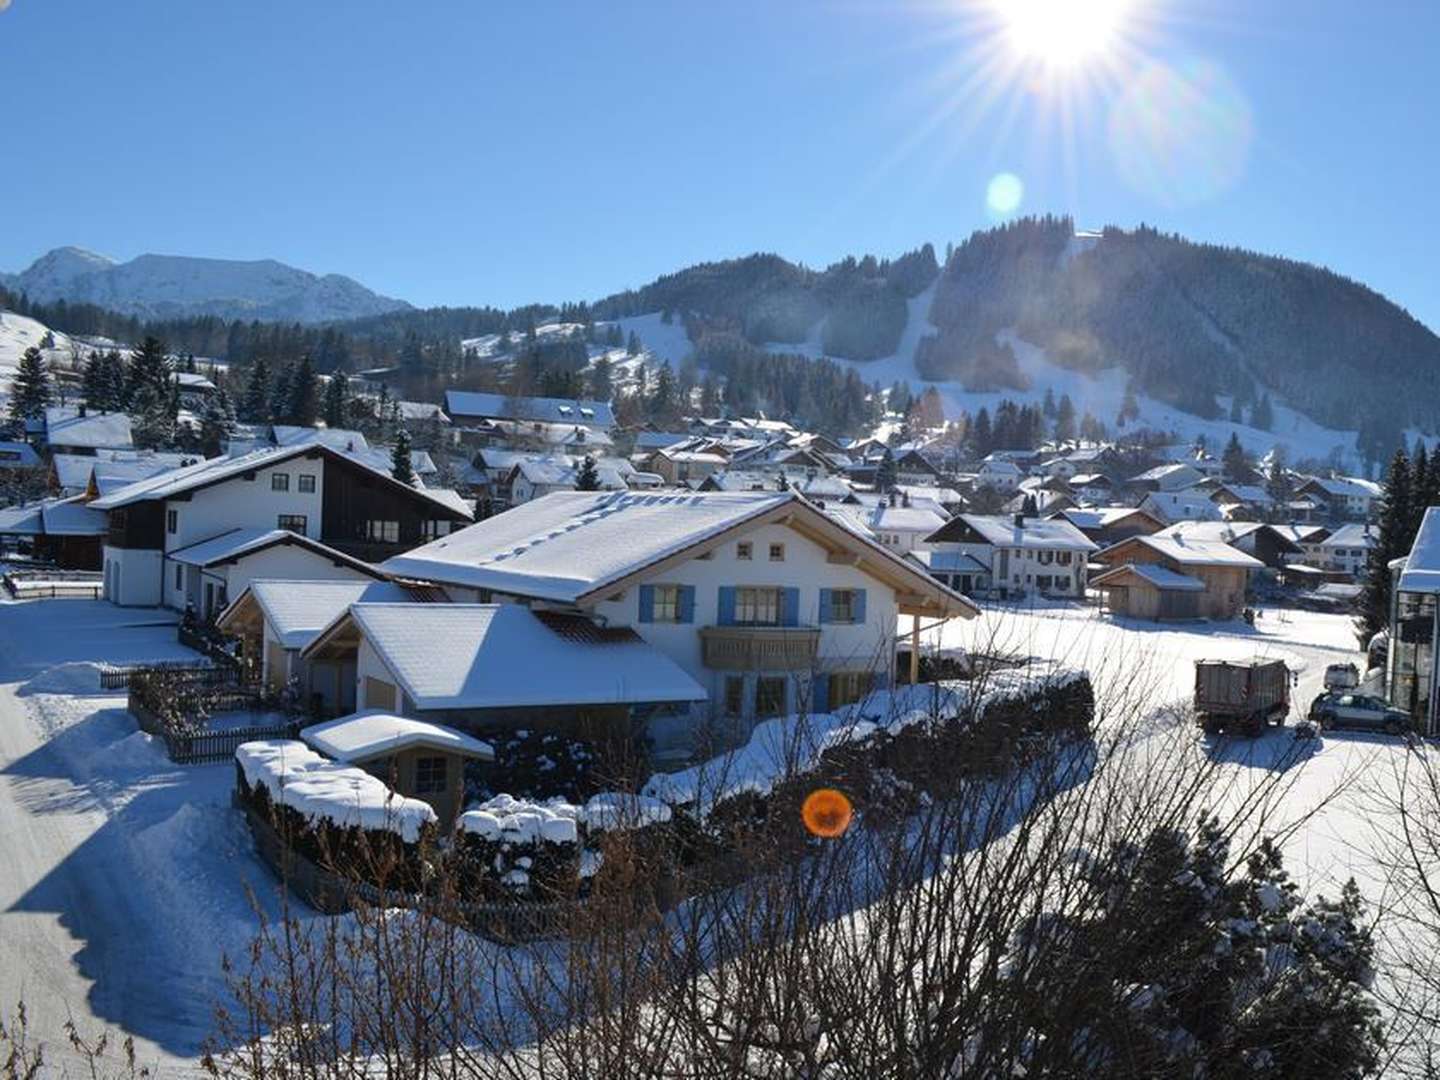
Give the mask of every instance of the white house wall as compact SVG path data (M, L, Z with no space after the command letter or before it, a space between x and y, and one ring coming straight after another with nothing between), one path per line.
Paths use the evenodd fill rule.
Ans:
M163 603L162 554L159 550L120 548L107 545L103 547L105 596L111 602L124 606L155 606Z
M639 617L639 586L632 586L617 600L606 600L596 605L593 612L612 626L628 626L678 664L710 693L712 702L722 701L725 676L734 672L713 671L703 665L700 628L717 625L720 586L792 587L799 589L799 625L820 628L819 659L821 670L890 672L899 608L892 588L855 567L827 562L826 550L784 525L766 525L746 533L740 539L753 545L751 561L736 558L737 540L731 540L714 550L710 559L694 559L647 579L647 585L693 585L695 605L693 624L641 623ZM862 624L818 624L820 589L866 589L866 619ZM770 543L785 544L785 561L769 561Z
M305 535L320 540L324 470L324 460L298 457L272 467L257 470L253 482L237 476L216 485L193 492L189 500L167 499L166 511L176 511L177 531L171 534L166 521L165 548L167 553L238 528L276 528L280 515L304 515L306 519ZM272 491L271 476L276 473L289 474L289 491ZM315 476L315 492L299 493L299 478L302 474Z

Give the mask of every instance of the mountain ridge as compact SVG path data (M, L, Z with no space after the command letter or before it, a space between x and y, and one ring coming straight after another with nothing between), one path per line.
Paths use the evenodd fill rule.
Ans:
M237 260L147 253L123 263L81 247L65 246L48 251L20 273L0 274L0 285L37 303L89 303L123 314L153 319L213 316L221 318L314 324L347 320L411 309L407 302L378 294L343 274L315 274L273 259Z

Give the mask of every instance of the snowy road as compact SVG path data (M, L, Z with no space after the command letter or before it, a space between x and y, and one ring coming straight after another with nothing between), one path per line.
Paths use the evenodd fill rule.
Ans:
M221 949L239 946L253 923L243 891L254 865L226 810L230 774L226 765L182 770L170 765L124 711L124 698L99 692L94 662L186 657L164 612L126 611L90 601L60 600L0 604L0 1008L8 1014L23 997L36 1035L52 1045L63 1044L62 1023L72 1015L84 1034L116 1029L134 1036L142 1062L165 1062L170 1076L180 1060L193 1059L211 1028ZM187 888L197 880L212 877L204 889ZM265 887L263 871L252 882Z

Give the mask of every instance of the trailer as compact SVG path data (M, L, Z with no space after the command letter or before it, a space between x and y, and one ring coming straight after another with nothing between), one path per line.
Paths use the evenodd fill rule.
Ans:
M1206 732L1239 732L1251 736L1258 735L1269 724L1282 724L1290 709L1291 672L1283 661L1256 657L1242 660L1197 660L1194 705L1197 721Z

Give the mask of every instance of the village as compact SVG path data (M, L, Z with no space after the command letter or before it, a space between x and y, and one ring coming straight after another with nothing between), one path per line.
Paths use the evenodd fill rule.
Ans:
M9 770L29 778L5 811L33 886L8 899L9 910L53 913L90 953L53 985L165 1056L192 1054L203 1039L221 955L241 948L255 918L246 895L336 915L378 894L366 859L336 856L336 837L371 837L399 860L402 894L421 887L406 869L419 851L440 851L466 883L465 923L501 947L556 934L566 912L604 881L606 850L686 824L708 834L832 770L836 753L885 756L911 738L939 760L997 754L975 719L1018 702L1035 734L1104 724L1118 702L1143 699L1147 716L1196 715L1200 666L1282 670L1277 689L1209 741L1217 762L1289 768L1303 738L1316 747L1297 806L1435 733L1432 650L1440 518L1427 513L1409 559L1394 561L1390 627L1358 635L1353 614L1380 544L1384 486L1364 478L1291 472L1280 462L1188 444L1065 441L968 460L943 427L842 442L765 417L694 416L675 432L620 427L609 402L453 392L440 403L398 402L393 411L428 429L430 452L413 446L403 419L388 446L350 428L236 424L219 455L136 449L127 413L51 405L0 453L29 479L0 519L6 597L1 610ZM1302 841L1318 882L1375 872L1350 845L1357 808L1326 808ZM174 976L195 998L181 1018L123 973L138 953L173 958ZM54 928L7 936L5 967L66 947ZM149 882L113 911L73 910L65 895L125 888L135 875ZM645 885L666 908L695 888L668 872ZM45 804L59 800L78 805L34 839ZM153 921L169 905L185 910L187 931ZM926 744L939 730L966 731L963 744ZM197 410L212 383L187 380Z

